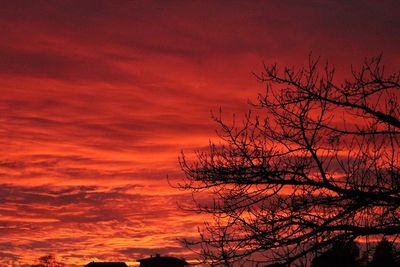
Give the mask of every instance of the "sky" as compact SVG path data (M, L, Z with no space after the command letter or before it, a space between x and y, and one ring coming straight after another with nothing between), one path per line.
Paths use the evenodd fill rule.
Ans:
M290 1L286 0L256 1L76 1L16 1L0 2L0 266L23 266L34 262L38 257L52 253L69 266L83 265L91 260L132 262L156 253L194 259L194 255L180 244L180 238L197 238L197 227L209 218L180 209L176 203L191 205L191 193L171 187L184 177L177 160L182 150L189 155L194 151L204 149L211 140L218 140L215 133L217 126L211 118L211 112L221 109L228 119L234 113L241 114L249 108L247 103L265 90L251 72L261 72L263 64L277 63L282 66L303 66L311 53L336 65L339 76L365 58L383 54L383 63L397 71L400 62L399 1Z

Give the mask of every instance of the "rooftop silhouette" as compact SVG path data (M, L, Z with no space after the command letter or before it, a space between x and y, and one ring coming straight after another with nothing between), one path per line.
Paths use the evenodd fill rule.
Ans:
M126 263L122 262L91 262L87 264L86 263L85 267L128 267Z
M136 260L141 263L139 267L183 267L189 265L185 260L173 257L167 256L161 256L158 254L154 257Z

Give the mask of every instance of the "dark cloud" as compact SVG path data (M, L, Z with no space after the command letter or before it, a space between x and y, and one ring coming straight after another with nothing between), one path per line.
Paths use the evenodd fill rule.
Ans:
M0 46L0 56L2 59L0 62L0 73L4 74L42 78L59 79L70 81L88 81L92 80L108 82L117 82L122 80L126 82L134 82L134 74L121 70L100 58L89 58L75 57L68 55L54 53L50 53L46 51L29 52L2 48Z
M288 55L313 51L334 56L340 52L343 56L349 56L348 48L353 53L378 53L386 47L389 54L396 53L394 38L398 38L393 31L400 22L395 11L399 4L395 1L378 3L362 1L340 1L327 3L323 1L277 1L244 3L240 1L228 4L209 2L168 3L153 1L145 4L139 1L132 3L119 4L99 3L94 8L92 3L67 4L44 2L33 6L29 4L22 8L11 5L2 9L3 17L19 25L29 21L30 25L23 25L34 31L42 33L37 40L43 35L60 36L76 45L97 52L94 58L78 56L64 47L45 47L52 44L45 42L36 53L3 50L4 59L1 66L4 71L29 71L37 75L71 79L79 77L93 79L129 80L130 76L121 69L109 64L113 54L120 59L124 57L143 59L149 56L166 56L182 58L204 65L214 58L230 61L242 54L255 53L265 59L274 58L276 53ZM63 50L61 55L53 52ZM345 49L337 49L339 45ZM123 49L116 51L118 46ZM11 34L5 29L5 34ZM14 31L13 36L19 34ZM163 65L167 64L159 61Z

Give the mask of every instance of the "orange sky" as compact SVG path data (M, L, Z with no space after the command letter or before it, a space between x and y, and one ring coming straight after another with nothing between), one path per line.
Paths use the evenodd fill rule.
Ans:
M262 71L262 62L298 65L305 63L310 52L337 65L340 71L349 69L351 63L360 63L365 56L373 56L383 52L384 62L390 66L400 66L400 25L398 1L138 1L101 1L3 1L0 6L0 184L0 266L23 266L48 253L54 253L69 265L86 263L91 260L130 261L157 253L191 258L188 251L181 247L177 238L197 236L196 228L205 219L178 209L176 203L190 202L189 194L169 187L166 178L167 174L174 182L183 176L176 161L182 149L188 152L207 146L209 138L215 139L215 125L210 118L210 110L217 110L221 106L227 117L233 112L241 113L247 109L246 100L253 99L263 88L252 75L252 71Z

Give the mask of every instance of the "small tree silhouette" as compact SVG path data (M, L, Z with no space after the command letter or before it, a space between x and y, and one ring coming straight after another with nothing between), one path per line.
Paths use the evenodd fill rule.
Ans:
M385 239L382 239L378 244L375 249L375 251L371 262L370 267L399 267L400 265L400 264L396 264L394 256L393 245L392 243Z
M33 267L62 267L65 265L62 263L57 261L55 256L53 255L47 255L40 257L38 260L38 264L35 264L31 266Z
M358 262L360 254L359 248L355 242L351 241L342 241L344 242L339 242L335 244L331 248L320 255L315 257L312 262L311 267L355 267L360 266L359 262Z

